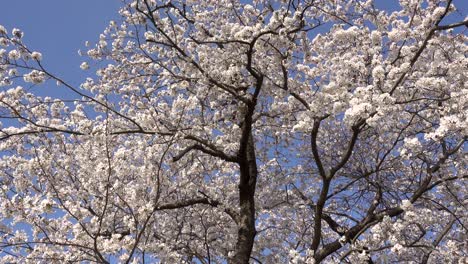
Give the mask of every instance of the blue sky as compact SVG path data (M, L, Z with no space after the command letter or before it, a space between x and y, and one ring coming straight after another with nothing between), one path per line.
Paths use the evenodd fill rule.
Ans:
M15 27L21 29L25 34L24 41L31 48L42 53L44 58L43 63L49 70L76 86L83 81L89 73L81 71L79 66L85 58L79 56L77 52L80 49L86 50L83 43L88 40L92 43L96 41L110 20L119 20L118 10L121 4L121 0L1 0L0 5L0 23L10 30ZM468 0L454 0L453 3L459 8L458 21L468 15ZM393 10L396 6L397 0L376 0L377 7Z
M78 49L86 50L83 43L88 39L92 44L96 41L110 20L119 18L118 10L121 4L121 0L1 0L0 5L0 24L6 27L10 32L15 27L21 29L25 35L23 40L29 48L43 53L43 64L52 72L75 85L79 84L85 78L87 73L82 71L79 66L85 58L78 55Z

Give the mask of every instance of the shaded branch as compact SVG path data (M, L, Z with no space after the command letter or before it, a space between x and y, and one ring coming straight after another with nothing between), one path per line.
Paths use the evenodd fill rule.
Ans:
M177 155L172 158L174 162L179 160L192 150L198 150L204 153L214 157L217 157L229 162L238 162L238 158L237 157L228 155L220 151L212 150L204 147L204 146L197 144L195 144L188 147L183 150Z

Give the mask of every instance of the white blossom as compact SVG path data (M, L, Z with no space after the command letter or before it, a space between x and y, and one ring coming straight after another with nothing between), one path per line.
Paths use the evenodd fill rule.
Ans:
M12 34L18 38L22 38L23 36L23 32L20 30L16 28L15 27L12 31Z
M38 52L32 52L31 54L31 58L35 60L40 61L42 60L42 54Z
M3 25L0 25L0 34L7 34L8 33L6 29Z
M410 209L412 206L411 202L407 200L403 200L401 203L401 208L406 211Z
M82 70L86 70L89 69L89 64L86 62L82 62L80 66L80 67Z
M16 50L11 50L8 54L9 59L13 60L17 60L21 57L20 53Z
M25 82L31 82L29 83L39 84L45 81L46 75L44 72L36 70L34 70L29 73L25 74L23 78Z

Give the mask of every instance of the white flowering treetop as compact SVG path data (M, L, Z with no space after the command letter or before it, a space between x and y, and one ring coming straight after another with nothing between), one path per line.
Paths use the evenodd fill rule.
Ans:
M74 87L44 68L41 53L30 50L22 40L23 32L0 27L0 115L2 122L0 129L0 258L2 263L66 263L70 262L127 263L373 263L467 263L467 199L468 73L467 19L461 18L452 1L426 0L401 0L397 12L378 10L371 0L303 1L229 0L177 1L135 0L123 2L120 22L111 22L94 46L88 44L87 59L80 67L92 75L79 87ZM52 81L76 95L75 100L38 96L40 87L53 85Z

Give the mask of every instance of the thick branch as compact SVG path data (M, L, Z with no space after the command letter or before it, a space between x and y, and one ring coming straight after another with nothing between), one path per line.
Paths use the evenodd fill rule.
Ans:
M317 144L317 137L320 125L321 120L314 120L314 122L311 134L311 145L312 153L320 175L323 179L327 178L327 176L320 157Z
M224 160L230 162L237 162L237 157L228 155L220 151L219 151L208 149L203 146L198 144L195 144L188 147L183 150L177 155L172 158L174 162L179 160L192 150L198 150L211 156L223 159Z
M155 211L164 210L171 210L183 208L193 206L198 204L202 204L209 205L213 207L218 207L223 205L219 201L213 200L207 197L203 197L201 198L196 198L188 200L174 202L172 203L168 203L160 205L155 208ZM224 208L224 212L228 214L237 224L239 220L239 214L230 208Z
M358 123L358 124L353 126L352 129L353 133L345 153L338 164L331 169L329 177L332 178L338 170L339 170L344 166L345 166L351 156L352 153L355 145L357 141L359 133L360 133L361 129L360 130L361 125L363 125L365 121L363 120Z

